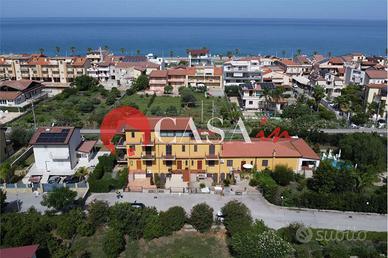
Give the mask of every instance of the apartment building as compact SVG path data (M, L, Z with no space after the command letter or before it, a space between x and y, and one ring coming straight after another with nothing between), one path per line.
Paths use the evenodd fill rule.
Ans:
M365 72L362 68L360 64L345 64L344 69L345 67L345 75L344 82L346 85L351 84L364 85L365 81Z
M340 96L341 94L342 89L345 87L344 80L337 76L332 72L327 72L324 76L320 76L316 81L315 85L319 85L323 87L325 90L326 96L329 98L334 98Z
M244 170L244 164L251 164L261 170L266 168L274 169L276 165L285 165L291 168L296 172L301 173L306 170L311 170L319 165L319 156L301 139L294 138L290 139L281 139L277 142L253 139L252 143L236 141L221 143L217 141L211 142L203 141L199 142L194 139L194 132L189 125L189 117L178 117L174 120L157 117L149 117L150 135L148 136L141 130L131 127L125 128L125 142L116 147L126 150L127 154L124 159L128 165L130 178L134 174L141 174L145 177L151 177L156 174L164 178L173 175L181 175L184 182L189 182L192 177L211 177L214 182L219 182L225 178L227 174L240 172ZM154 130L160 125L160 135ZM132 124L137 124L134 120Z
M90 63L88 59L84 57L49 57L39 54L32 54L30 55L6 55L0 56L0 78L14 80L32 80L56 83L70 83L78 76L87 74L87 68L90 67Z
M366 85L371 84L384 84L388 83L388 74L386 70L368 69L367 71L366 69L365 83Z
M187 51L189 62L189 66L209 66L213 65L213 63L209 50L205 48L201 49L188 49Z
M293 75L309 75L312 69L312 65L308 60L307 62L307 58L303 56L298 56L300 57L296 57L294 60L288 59L281 59L275 62L275 64L276 64L282 68L285 74L292 76Z
M381 118L386 118L388 109L387 94L388 85L386 84L367 84L365 88L365 104L366 108L368 108L368 104L370 104L374 102L378 104L380 114L382 114L378 116Z
M169 85L173 87L173 93L177 94L180 87L203 87L205 86L210 89L223 89L222 71L222 67L216 67L199 66L195 67L180 67L166 70L154 71L150 72L149 78L150 90L157 93L163 93L165 85Z
M242 85L246 83L257 82L262 82L262 66L260 62L260 58L259 57L255 58L252 58L236 60L229 61L224 63L223 69L224 87L231 86L235 86Z

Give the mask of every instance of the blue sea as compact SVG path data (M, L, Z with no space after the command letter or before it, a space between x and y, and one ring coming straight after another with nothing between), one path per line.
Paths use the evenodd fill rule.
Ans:
M286 51L286 56L291 56L300 48L303 53L310 54L315 51L325 54L329 52L333 54L345 54L350 52L359 51L369 54L383 55L387 46L387 21L343 20L281 19L272 19L182 18L1 18L0 23L0 53L30 53L37 52L41 48L45 49L45 54L54 55L56 46L61 47L61 55L70 54L70 47L75 46L78 54L85 54L87 48L95 48L107 46L118 55L120 48L125 48L128 54L134 54L138 48L142 54L153 53L160 56L168 56L172 50L175 55L185 55L186 48L209 48L213 54L222 54L239 49L240 54L263 54L282 55L282 50Z

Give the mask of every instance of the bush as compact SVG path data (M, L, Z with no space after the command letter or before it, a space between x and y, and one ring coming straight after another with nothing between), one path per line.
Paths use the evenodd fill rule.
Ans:
M64 211L68 209L69 207L75 203L75 199L77 195L77 192L73 191L68 188L64 187L60 187L60 188L55 189L51 192L50 192L43 196L43 200L42 200L41 204L50 208L53 208L58 211Z
M93 224L89 223L82 223L82 224L78 226L77 233L84 237L92 236L95 232L95 228Z
M164 88L164 93L167 94L171 94L173 90L173 87L170 85L166 85Z
M155 214L157 215L151 216L147 219L146 224L144 230L144 235L143 235L145 239L150 240L152 239L161 237L163 234L163 227L160 219L158 215L159 214Z
M62 216L57 226L57 231L58 235L65 239L70 239L74 236L78 229L82 224L85 224L84 220L85 216L81 209L73 209L67 214Z
M277 165L273 173L271 173L271 177L280 185L283 186L287 186L294 178L294 173L292 169L282 165Z
M202 233L208 231L211 227L213 223L213 209L210 207L205 203L201 203L194 206L191 211L190 222L191 225L198 231Z
M158 116L160 116L164 114L163 109L159 106L153 106L150 111L151 113L151 115Z
M276 199L276 195L278 191L278 186L277 184L269 174L270 173L266 173L260 172L262 173L256 173L253 178L255 180L251 183L256 183L261 189L264 197L270 202L274 203Z
M182 106L193 107L197 106L196 105L197 100L194 95L191 89L189 88L183 88L185 89L181 90L181 102Z
M123 233L119 231L117 231L113 229L109 229L105 234L103 238L103 250L106 255L113 258L118 257L121 252L125 249L125 241Z
M282 239L288 242L295 244L300 244L296 236L297 235L297 231L301 228L304 228L304 225L297 223L293 223L288 226L289 227L282 228L278 230L278 234L282 237Z
M178 206L175 206L170 208L166 211L160 213L160 219L163 229L163 234L166 235L170 235L173 231L177 231L181 229L185 223L186 219L186 214L183 208Z
M221 211L224 216L225 216L224 223L225 227L228 231L229 234L232 235L238 232L242 232L247 230L251 228L252 222L252 217L251 217L249 209L244 204L235 200L229 202L222 207Z
M178 111L176 107L174 106L169 106L168 108L167 106L166 112L166 116L170 116L173 117L178 115Z

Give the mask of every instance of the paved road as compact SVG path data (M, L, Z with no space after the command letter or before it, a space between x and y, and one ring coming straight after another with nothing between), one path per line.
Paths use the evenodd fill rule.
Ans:
M182 206L188 213L194 205L202 202L206 202L214 209L215 213L220 210L223 205L229 201L235 199L246 204L250 210L254 219L262 219L269 227L277 229L288 225L293 222L300 222L307 226L311 226L315 228L325 228L345 230L387 231L387 215L366 214L347 212L325 211L303 210L292 210L268 204L258 192L252 192L242 196L230 195L222 196L210 194L160 194L138 193L123 193L124 197L118 201L114 193L104 194L92 194L87 201L89 203L95 199L107 201L111 204L118 202L139 202L143 203L147 206L154 206L159 210L165 210L173 206Z
M232 200L237 200L243 202L251 210L253 219L262 219L269 227L277 229L288 225L293 222L300 222L307 226L311 226L315 228L325 228L345 230L387 231L387 216L385 215L330 211L300 210L284 208L272 205L266 202L259 192L250 192L247 194L239 196L229 194L224 196L209 194L165 194L135 193L125 192L122 199L118 200L115 193L109 193L93 194L85 201L89 203L96 199L107 201L112 205L117 202L141 202L148 206L153 206L160 210L165 210L173 206L182 206L188 213L194 205L203 202L207 202L213 208L215 213L219 211L224 204ZM47 208L39 204L42 199L42 195L36 196L32 193L20 193L17 195L14 193L7 193L7 201L16 209L17 205L16 200L20 200L19 207L24 212L33 205L39 212L44 212Z

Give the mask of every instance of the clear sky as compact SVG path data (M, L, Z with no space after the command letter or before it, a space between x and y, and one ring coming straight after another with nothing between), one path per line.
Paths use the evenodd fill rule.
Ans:
M252 18L317 18L340 19L353 19L386 20L387 12L387 0L0 0L0 13L1 17L201 17L217 17Z

